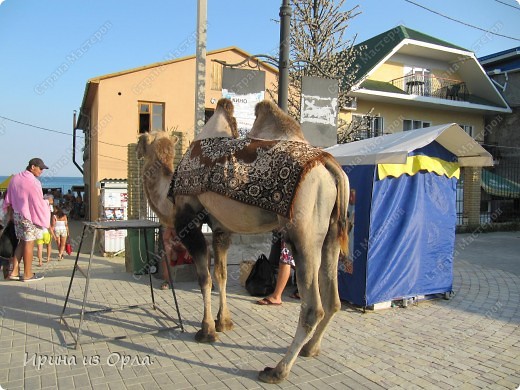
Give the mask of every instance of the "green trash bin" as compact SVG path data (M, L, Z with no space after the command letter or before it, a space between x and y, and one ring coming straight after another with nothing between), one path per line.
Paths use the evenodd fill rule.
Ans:
M136 275L142 275L150 273L155 274L157 271L157 258L154 250L155 246L154 236L155 234L154 229L139 230L135 229L127 229L128 241L130 248L130 252L133 268L133 273ZM146 253L145 232L148 246L148 258Z

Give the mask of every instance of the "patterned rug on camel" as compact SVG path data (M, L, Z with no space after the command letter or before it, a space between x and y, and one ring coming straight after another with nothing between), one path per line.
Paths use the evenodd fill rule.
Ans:
M175 171L168 195L171 199L176 195L196 195L210 191L220 194L240 202L259 207L286 217L291 217L291 206L300 181L308 170L321 163L326 153L317 148L301 142L289 141L219 138L210 138L192 142Z

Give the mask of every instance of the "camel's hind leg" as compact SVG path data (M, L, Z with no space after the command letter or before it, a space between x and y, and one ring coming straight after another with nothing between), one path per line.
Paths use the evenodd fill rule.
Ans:
M337 271L339 254L340 250L337 235L336 223L329 230L322 249L322 261L319 272L319 285L321 300L324 311L324 316L318 325L310 340L304 345L299 355L308 357L318 355L320 351L321 341L323 337L325 330L335 313L340 310L341 304L339 297L338 290Z
M202 220L205 216L205 212L200 209L194 209L192 205L186 203L177 207L177 213L175 221L175 226L177 234L190 253L194 260L198 277L198 282L202 293L204 305L204 313L201 328L197 333L195 337L196 341L201 342L213 342L217 340L217 336L215 328L215 323L212 315L211 306L211 293L212 281L208 267L209 261L209 253L205 238L200 227ZM176 202L180 202L176 198Z
M219 310L217 315L217 319L215 323L217 332L223 332L228 330L232 330L234 325L228 308L226 296L227 276L227 252L230 245L231 244L230 233L215 229L213 231L213 247L215 263L214 276L219 288Z
M291 246L295 259L299 293L301 297L301 310L295 336L285 355L275 368L267 367L259 373L259 379L268 383L278 383L284 380L288 375L301 349L311 337L324 315L321 300L319 294L318 275L320 259L321 254L319 250L320 246L309 250L301 251L302 246L301 243L297 243Z

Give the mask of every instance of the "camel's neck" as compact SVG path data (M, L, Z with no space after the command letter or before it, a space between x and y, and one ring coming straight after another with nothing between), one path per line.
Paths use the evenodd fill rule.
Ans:
M145 164L143 171L143 185L148 203L151 208L156 214L164 225L169 227L173 226L173 216L174 211L172 203L167 199L166 195L168 191L172 177L171 171L165 167L157 160L150 164Z

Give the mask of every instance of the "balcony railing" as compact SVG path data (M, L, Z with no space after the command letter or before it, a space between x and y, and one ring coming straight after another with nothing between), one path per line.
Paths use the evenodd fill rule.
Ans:
M465 82L461 82L460 80L441 78L434 75L410 75L391 80L390 83L408 94L413 95L438 98L443 99L463 101L467 101L469 94Z

